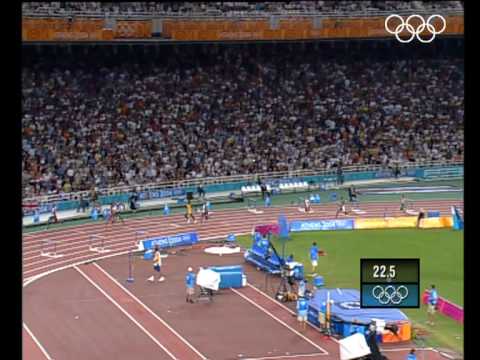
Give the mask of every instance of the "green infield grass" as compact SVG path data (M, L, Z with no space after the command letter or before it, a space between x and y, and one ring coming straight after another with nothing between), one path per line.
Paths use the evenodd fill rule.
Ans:
M390 229L386 230L326 231L291 233L291 239L286 242L284 255L293 254L296 260L305 264L305 271L307 275L312 271L308 259L309 249L313 241L328 255L320 257L316 273L323 276L327 287L338 288L360 288L360 258L420 258L420 279L422 292L432 284L436 285L439 295L463 307L463 275L464 271L463 244L463 231L456 231L449 229L418 230L414 229ZM413 327L424 332L428 335L415 337L414 341L420 346L428 346L449 348L463 355L463 325L441 314L437 314L435 326L426 325L427 316L426 307L422 305L421 309L407 309L403 310L413 323ZM243 247L251 247L251 236L241 236L238 240ZM282 253L282 246L278 239L273 240L276 250Z

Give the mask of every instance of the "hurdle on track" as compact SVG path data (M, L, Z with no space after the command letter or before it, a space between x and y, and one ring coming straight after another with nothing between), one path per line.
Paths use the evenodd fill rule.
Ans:
M258 200L254 199L247 198L247 210L252 213L257 214L262 214L263 212L263 210L258 210L257 207L257 201Z
M95 252L101 253L105 253L110 251L109 249L105 249L104 243L105 241L105 237L100 235L90 235L89 246L89 250ZM96 242L98 246L95 246Z
M356 200L351 202L351 211L356 214L366 214L366 211L360 209L359 202Z
M134 282L133 271L133 252L131 248L128 253L128 277L126 281L130 283L132 283Z
M135 246L137 246L138 248L140 241L140 237L148 233L148 231L144 230L137 230L134 232L135 236Z
M61 254L57 253L57 241L53 240L42 240L41 245L41 250L40 255L45 257L54 258L58 258L63 256L63 254Z
M297 206L298 206L297 210L302 213L306 213L305 208L305 201L306 199L310 200L310 199L309 195L307 198L302 197L298 197L298 202ZM314 211L312 201L310 201L310 211L308 212L309 214L316 212Z

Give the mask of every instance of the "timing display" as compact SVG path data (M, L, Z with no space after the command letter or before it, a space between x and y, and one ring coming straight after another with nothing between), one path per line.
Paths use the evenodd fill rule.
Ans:
M418 308L420 304L419 279L420 275L420 263L419 259L361 259L361 307L366 308L383 308L387 307L396 308Z
M418 282L419 278L419 259L361 259L361 266L362 282L375 283L383 283L388 280L393 282Z

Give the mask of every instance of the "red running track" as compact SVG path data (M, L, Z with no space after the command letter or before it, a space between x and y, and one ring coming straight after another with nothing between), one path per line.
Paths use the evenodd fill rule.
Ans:
M133 320L139 327L173 359L205 360L206 358L181 337L157 315L144 306L129 292L124 288L109 275L95 264L87 264L75 268L78 272L96 287L119 308Z
M23 264L24 286L37 279L50 273L84 263L91 260L123 254L136 247L135 241L154 236L175 234L185 232L198 231L201 240L212 238L225 238L229 233L242 234L250 233L253 227L257 225L276 222L280 214L284 214L290 219L333 219L336 209L336 204L322 204L313 207L315 213L311 214L301 213L296 207L274 208L264 209L263 214L252 214L245 209L225 210L213 213L211 219L203 224L186 224L182 215L174 215L167 217L149 217L141 219L127 219L124 224L117 224L110 226L100 223L82 225L66 228L23 235ZM377 202L361 204L360 208L366 213L350 216L339 215L343 218L397 216L405 215L399 209L399 205L394 203ZM412 204L415 211L421 208L429 210L438 210L443 215L450 215L450 206L455 205L462 210L463 202L459 200L436 200L434 201L417 201ZM61 257L53 258L40 255L42 244L45 240L55 241L56 245L56 250ZM90 250L93 235L100 235L103 239L102 246L108 249L107 253L100 254ZM30 337L25 340L25 347L30 354L38 353L39 348L31 345L36 345ZM182 347L172 344L174 351L185 351ZM96 237L94 245L99 247L101 240ZM122 291L112 286L108 291ZM135 235L136 231L144 231L143 235ZM103 279L94 272L93 276L97 276L96 280ZM150 319L145 318L147 324ZM106 281L103 286L108 286ZM194 359L199 357L190 357Z
M275 208L265 209L263 214L252 214L245 209L225 210L214 213L209 221L203 224L186 224L182 215L174 215L166 217L149 217L141 219L127 219L124 224L119 223L112 226L107 226L102 223L87 224L66 228L23 235L23 272L24 280L55 270L67 267L104 256L112 256L123 253L135 248L135 241L143 238L164 235L170 235L186 232L196 231L201 239L226 237L229 233L242 234L250 233L254 225L276 222L280 214L284 214L290 219L333 219L337 208L335 204L314 205L314 214L307 214L299 212L297 207ZM397 216L405 215L399 209L399 205L394 203L364 203L361 207L365 214L349 216L339 215L343 218ZM460 208L464 207L462 201L442 200L434 201L418 201L413 203L413 208L417 210L422 208L440 211L444 215L450 215L450 205L456 205ZM44 240L55 241L57 253L63 255L55 259L39 255ZM110 252L102 254L92 252L89 248L93 235L101 235L104 239L103 246ZM135 235L135 231L146 231L145 235ZM96 238L94 245L99 246L101 241Z

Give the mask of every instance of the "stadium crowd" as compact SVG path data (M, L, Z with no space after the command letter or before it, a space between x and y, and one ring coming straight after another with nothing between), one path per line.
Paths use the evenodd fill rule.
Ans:
M463 158L463 61L454 59L430 60L374 61L370 59L325 59L314 52L293 50L272 56L228 49L221 55L208 53L192 62L179 56L168 59L168 64L127 62L109 67L75 64L37 63L22 70L23 140L23 174L24 196L83 190L92 188L214 176L303 169L331 168L339 164L388 164L395 161L425 161Z
M331 1L297 1L293 2L172 2L159 3L155 2L22 2L22 8L25 12L59 14L75 11L82 12L93 12L115 14L153 13L164 14L186 14L190 13L205 14L222 14L231 15L240 14L267 13L274 12L278 13L299 12L351 12L409 10L463 10L463 2L458 1Z

